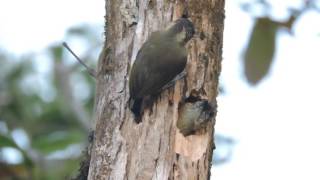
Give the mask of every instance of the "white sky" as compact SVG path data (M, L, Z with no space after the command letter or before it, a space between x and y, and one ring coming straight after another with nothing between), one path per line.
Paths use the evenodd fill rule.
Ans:
M277 51L270 75L259 85L253 88L246 84L242 75L242 68L240 59L244 44L248 38L249 29L253 24L252 19L248 14L241 11L235 3L227 1L224 41L224 56L221 80L228 94L219 97L219 108L216 129L218 133L222 133L236 138L237 142L234 151L234 156L230 163L213 168L213 179L222 180L247 179L251 180L256 179L290 179L294 180L306 179L311 180L320 179L319 169L320 155L320 146L318 138L320 134L320 115L319 110L320 94L319 78L320 36L320 15L313 12L304 15L297 23L294 29L294 37L282 32L277 41Z
M16 53L31 52L29 51L37 52L46 48L49 44L49 43L62 41L66 30L73 25L81 23L99 23L103 28L104 20L104 0L25 0L0 0L0 47L5 47L11 52Z
M213 179L220 180L249 179L247 180L282 179L300 180L304 179L313 180L320 179L320 146L318 138L320 134L320 116L318 104L320 100L319 91L320 63L319 59L320 47L320 15L314 12L306 13L295 25L293 37L283 32L279 37L277 43L277 51L270 75L260 84L256 87L251 87L243 80L240 57L253 24L252 18L246 13L240 10L237 1L227 1L226 12L225 31L224 35L223 66L221 80L226 90L226 95L220 96L218 100L219 106L216 128L217 132L233 137L237 141L232 159L230 163L212 168ZM103 26L104 6L104 0L70 0L66 1L60 0L51 1L39 0L31 0L25 1L12 0L0 2L0 47L5 47L8 52L19 54L31 51L40 52L53 42L58 42L63 40L65 29L82 22L97 23ZM298 7L301 1L296 0L274 1L276 5L273 16L278 19L285 19L288 14L283 12L289 1L293 7Z

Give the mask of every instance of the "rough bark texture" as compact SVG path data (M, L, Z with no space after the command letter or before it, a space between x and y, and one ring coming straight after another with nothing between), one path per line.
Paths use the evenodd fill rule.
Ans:
M209 179L212 155L214 147L213 139L214 125L215 120L210 121L206 128L201 132L186 138L180 134L175 124L179 115L179 101L193 93L207 99L211 102L215 102L218 86L218 78L221 70L223 25L224 17L224 0L191 0L187 1L171 0L106 0L106 42L98 64L96 107L95 135L91 153L91 159L88 179L109 179L118 180L127 179L131 180L148 179L156 179L160 180L171 179ZM130 66L142 44L153 31L163 29L170 22L182 16L184 9L188 9L189 17L194 24L199 37L192 40L188 44L188 52L187 77L177 82L174 87L165 90L153 105L152 112L146 109L141 124L136 124L128 107L128 78Z

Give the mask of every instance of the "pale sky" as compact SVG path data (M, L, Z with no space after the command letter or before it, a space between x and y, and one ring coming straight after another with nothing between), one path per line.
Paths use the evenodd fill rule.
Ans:
M320 157L320 146L318 138L320 134L320 115L319 111L320 93L319 79L320 75L320 34L320 13L310 12L301 17L294 27L294 36L289 35L283 31L278 37L276 55L270 74L256 87L250 87L244 80L242 73L241 54L253 24L253 19L249 14L242 11L236 1L226 0L226 9L222 73L220 79L226 90L226 94L219 97L218 102L219 106L216 127L216 132L233 137L236 141L233 157L230 162L220 166L213 167L212 174L215 180L228 180L241 179L254 180L284 179L299 180L303 179L314 180L320 179L319 167ZM104 0L70 0L66 1L32 0L27 1L12 0L0 2L0 47L5 47L8 52L19 54L30 52L41 53L50 43L63 41L65 30L74 25L81 23L95 23L101 25L101 35L103 30ZM279 20L288 18L284 8L289 3L294 7L299 7L301 1L293 0L278 1L274 0L275 8L272 15Z
M55 1L47 0L0 0L0 47L6 47L10 52L17 53L21 53L33 51L34 52L38 52L46 48L51 42L62 42L66 29L80 23L90 23L101 24L101 36L103 31L104 17L104 0L53 0Z
M320 20L320 15L314 12L306 13L295 25L293 37L284 32L279 35L274 63L269 76L260 84L256 87L251 87L244 82L240 57L245 43L248 38L249 29L253 25L252 18L240 10L238 6L234 3L227 1L224 40L223 63L221 80L228 94L219 97L219 108L216 127L217 132L234 137L237 141L231 162L213 169L213 179L222 180L245 179L253 180L258 179L284 179L299 180L304 179L313 180L320 179L319 169L320 155L320 146L318 138L320 134L320 114L318 109L320 100L320 86L319 82L320 72L320 50ZM278 19L286 17L280 13ZM281 9L280 5L275 9ZM286 1L281 4L289 3Z

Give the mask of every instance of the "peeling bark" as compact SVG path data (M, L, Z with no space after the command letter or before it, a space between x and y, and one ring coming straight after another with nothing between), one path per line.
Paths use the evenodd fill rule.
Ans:
M140 179L156 179L160 180L169 179L208 179L211 165L212 153L214 147L213 138L215 119L209 122L205 129L193 135L185 137L179 133L176 124L179 115L178 111L179 105L185 97L189 97L193 93L214 103L218 92L218 78L221 70L223 25L224 17L224 0L191 0L187 1L151 0L130 0L126 1L116 0L106 0L106 41L103 51L100 56L98 67L97 82L95 135L91 153L91 159L88 179L111 179L116 180L127 179L131 180ZM141 124L136 124L130 111L128 105L129 92L128 87L128 79L130 66L134 60L139 49L151 32L162 29L175 19L180 18L185 8L188 10L189 17L194 24L197 32L201 38L195 38L188 43L188 52L187 77L176 82L175 86L162 92L153 105L152 112L146 109Z

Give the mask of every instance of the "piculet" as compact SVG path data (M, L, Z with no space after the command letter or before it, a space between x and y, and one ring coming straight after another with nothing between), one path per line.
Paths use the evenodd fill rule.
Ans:
M186 43L192 38L195 32L192 22L186 18L180 18L163 31L159 31L153 32L142 46L138 53L131 69L129 80L129 85L130 97L129 102L131 111L134 113L136 122L140 122L143 111L143 99L148 96L155 96L159 94L164 86L174 79L179 74L184 70L187 62L187 51L185 47Z

